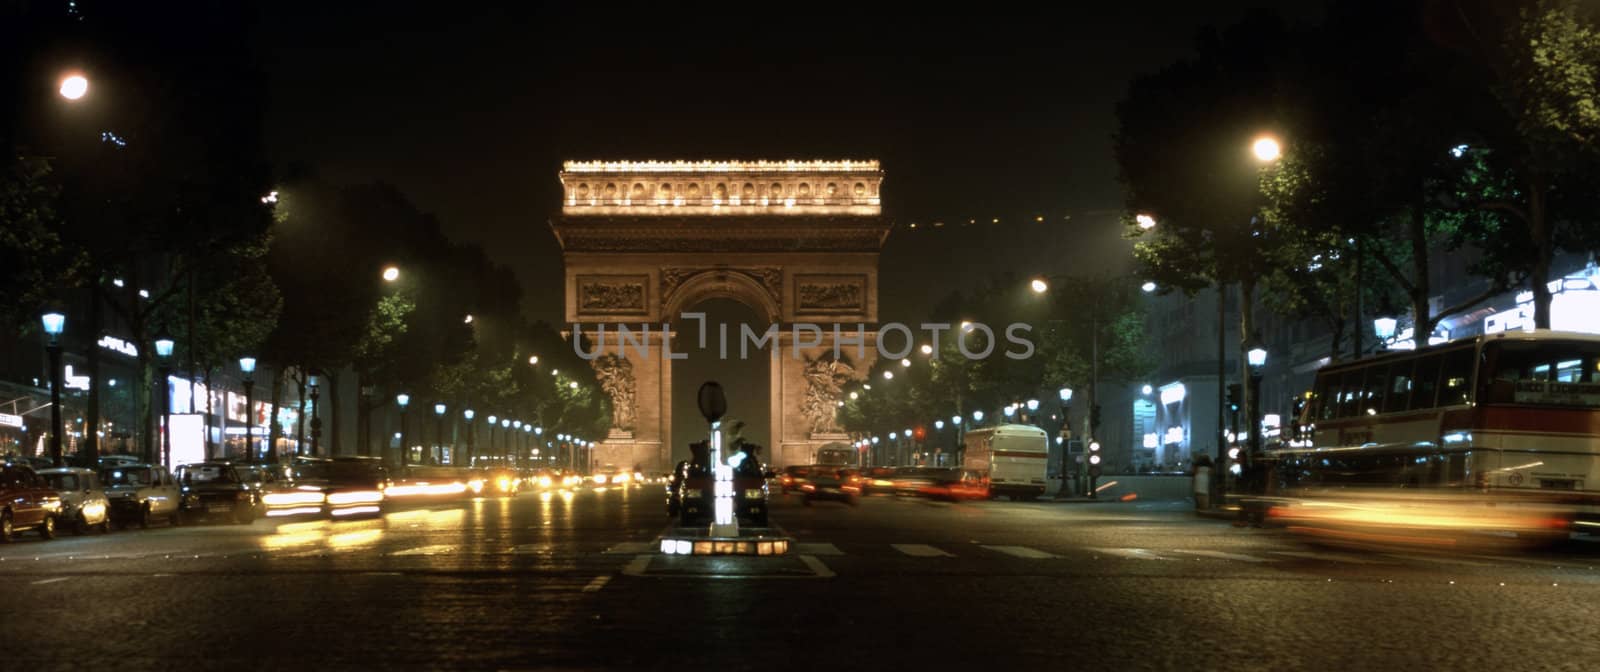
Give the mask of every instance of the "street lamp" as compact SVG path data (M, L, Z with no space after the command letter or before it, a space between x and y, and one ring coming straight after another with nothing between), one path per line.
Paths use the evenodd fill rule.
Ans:
M1398 324L1398 319L1391 317L1380 317L1373 320L1374 334L1382 345L1387 346L1396 333Z
M495 427L497 426L499 418L495 415L491 415L487 417L487 426L489 433L489 437L488 454L492 455L495 454Z
M1257 159L1262 162L1270 162L1275 161L1281 157L1282 153L1282 149L1279 141L1270 136L1261 136L1252 143L1252 152Z
M320 386L319 376L311 375L308 379L308 390L311 401L311 420L310 453L315 457L319 452L320 444L321 424L318 410L319 406Z
M396 401L401 411L401 428L400 437L401 441L400 450L401 464L402 468L406 467L409 462L408 429L408 407L410 399L410 394L401 393L396 395Z
M1049 284L1042 278L1035 278L1030 281L1030 289L1037 294L1042 294L1049 290Z
M1156 220L1150 215L1141 213L1136 215L1135 219L1139 228L1142 230L1148 230L1153 229L1156 225Z
M170 361L175 345L175 341L165 328L161 328L154 340L154 346L160 365L162 422L162 464L171 468L171 416L169 383L170 371Z
M1262 373L1267 360L1267 350L1257 342L1245 353L1249 370L1249 380L1250 388L1247 402L1249 406L1247 416L1249 420L1249 446L1252 460L1258 456L1262 447L1260 426L1261 420L1260 388L1263 375Z
M75 101L81 99L86 95L89 85L88 79L80 74L75 73L66 76L61 81L59 88L59 94L68 100Z
M1158 289L1158 285L1153 281L1147 281L1141 285L1141 290L1146 293L1153 293Z
M983 411L979 410L975 410L972 415L974 423L981 422L984 416Z
M46 345L51 373L51 414L52 434L50 442L51 460L56 467L65 466L62 447L63 423L61 412L61 386L63 374L60 337L64 330L66 315L57 311L50 311L41 316L42 327L49 338Z
M381 277L386 282L394 282L399 278L400 270L395 266L389 266L383 269Z
M465 453L467 466L471 466L473 447L473 443L475 427L473 421L476 412L470 408L463 411L463 415L466 421L466 446Z
M929 344L922 344L920 348L921 353L925 355L931 355L933 352L933 347Z
M944 427L945 423L943 419L935 420L934 424L936 431L942 431Z
M508 462L507 458L511 451L510 445L511 439L509 433L512 421L508 418L501 418L500 423L501 431L500 435L502 444L500 454L503 462Z
M1153 394L1153 387L1149 384L1144 384L1141 389L1141 393L1146 396Z
M436 415L436 447L441 454L444 448L444 442L443 419L447 409L446 403L436 403L434 407ZM428 456L428 464L438 464L438 459L434 456L435 450L430 448Z
M257 361L254 357L245 356L239 358L238 362L242 377L242 384L245 389L246 397L246 435L245 448L248 461L265 461L263 456L258 456L253 445L253 430L256 420L253 407L253 375L256 369Z
M537 365L539 361L539 357L537 355L533 355L528 358L528 363L531 365Z
M1063 387L1058 390L1058 397L1063 404L1070 403L1073 396L1073 390L1068 387Z
M893 371L886 370L882 372L882 377L886 380L892 380L894 377Z

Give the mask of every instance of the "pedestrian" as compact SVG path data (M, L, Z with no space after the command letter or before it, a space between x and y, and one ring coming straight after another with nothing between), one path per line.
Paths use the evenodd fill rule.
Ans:
M1212 463L1209 456L1202 454L1193 461L1193 494L1196 510L1206 510L1211 508L1210 494L1212 474Z

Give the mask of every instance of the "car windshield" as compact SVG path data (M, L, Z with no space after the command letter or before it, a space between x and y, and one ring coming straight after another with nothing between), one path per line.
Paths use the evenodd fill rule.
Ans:
M230 484L239 482L237 475L231 466L225 465L189 465L181 469L180 476L183 483L187 485L212 484Z
M334 483L372 484L381 478L382 471L380 466L364 463L337 462L316 463L297 465L293 471L295 480L310 481L326 481Z
M76 474L64 473L55 473L51 474L44 474L43 476L47 483L53 488L57 490L68 491L75 491L82 488L80 476Z
M147 469L121 468L112 468L104 471L102 480L109 486L147 486L153 483L151 471Z

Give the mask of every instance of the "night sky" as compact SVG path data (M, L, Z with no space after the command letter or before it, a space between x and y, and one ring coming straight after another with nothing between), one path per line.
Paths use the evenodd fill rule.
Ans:
M1116 103L1130 79L1189 54L1199 27L1233 22L1261 1L1221 1L1090 3L1045 14L982 4L980 13L932 14L923 6L863 10L850 5L770 5L777 13L755 13L752 3L713 8L698 4L660 3L632 7L583 3L498 9L471 3L343 6L266 5L260 15L272 100L268 118L271 153L279 165L300 161L334 182L387 181L400 187L422 209L439 215L451 237L482 242L495 260L517 269L530 316L551 321L561 317L559 250L545 223L559 208L556 172L562 159L876 158L884 162L886 216L898 225L883 253L881 295L884 319L920 319L937 298L999 272L1116 272L1128 259L1117 220L1121 199L1110 149ZM1314 17L1320 2L1278 2L1280 12L1297 19Z

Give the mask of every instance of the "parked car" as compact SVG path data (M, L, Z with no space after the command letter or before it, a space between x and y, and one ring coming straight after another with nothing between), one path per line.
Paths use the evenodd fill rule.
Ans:
M61 497L30 467L21 463L8 462L0 466L0 542L10 542L18 531L37 530L42 538L50 539L55 536L56 524L62 508Z
M239 524L250 524L256 519L256 495L254 490L245 483L232 464L224 462L207 462L179 466L177 477L182 495L180 505L181 517L187 522L197 522L210 518L218 518Z
M180 513L181 493L176 481L166 469L158 465L146 464L134 464L101 469L101 477L110 506L112 525L120 527L135 525L145 529L155 520L165 520L172 525L181 524Z
M75 533L81 534L93 529L102 533L109 532L110 520L110 505L96 472L89 469L68 467L46 469L36 472L59 494L62 504L58 523L69 525Z

